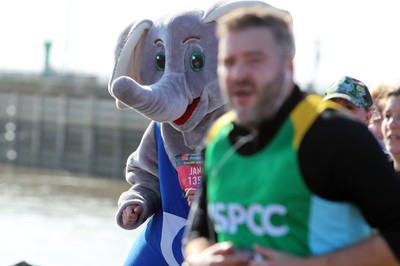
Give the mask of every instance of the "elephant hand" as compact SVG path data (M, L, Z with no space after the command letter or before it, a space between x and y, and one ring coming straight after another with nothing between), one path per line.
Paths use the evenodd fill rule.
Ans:
M130 205L125 208L122 213L122 222L125 227L132 227L139 219L143 211L143 207L137 204L133 204L135 205Z
M193 201L194 201L197 189L193 188L187 188L189 189L185 189L185 196L187 200L190 207L192 206Z

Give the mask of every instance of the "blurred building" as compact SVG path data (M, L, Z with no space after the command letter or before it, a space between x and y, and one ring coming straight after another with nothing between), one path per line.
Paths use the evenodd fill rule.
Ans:
M0 74L0 164L12 164L18 166L51 169L81 174L123 179L126 159L137 147L149 120L133 110L118 110L113 99L109 94L105 83L100 84L96 78L77 76L5 74Z

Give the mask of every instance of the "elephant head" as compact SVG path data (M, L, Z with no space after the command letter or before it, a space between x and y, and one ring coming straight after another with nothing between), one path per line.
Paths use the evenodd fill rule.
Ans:
M109 84L109 92L116 100L119 109L131 108L152 120L171 124L176 130L185 132L193 130L207 115L224 106L225 101L221 95L219 88L217 74L217 39L215 35L215 22L218 17L233 9L238 7L258 4L270 6L263 1L235 1L217 3L207 11L195 10L178 12L162 17L157 20L144 20L138 21L127 28L121 35L115 53L115 66Z

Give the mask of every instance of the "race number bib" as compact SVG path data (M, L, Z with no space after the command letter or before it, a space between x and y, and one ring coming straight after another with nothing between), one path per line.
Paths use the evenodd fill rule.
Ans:
M190 188L198 188L201 184L202 180L203 164L203 153L187 153L189 154L184 154L176 156L176 162L179 181L180 185L183 190Z

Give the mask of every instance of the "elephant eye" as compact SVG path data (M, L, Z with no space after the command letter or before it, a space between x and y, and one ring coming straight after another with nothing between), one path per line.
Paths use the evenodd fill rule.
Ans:
M165 69L165 63L166 59L165 56L165 52L158 52L155 57L155 63L157 70L162 71L166 70Z
M191 67L193 71L198 72L202 71L204 67L205 62L205 58L204 54L198 51L192 53L190 57L190 62L189 62Z

